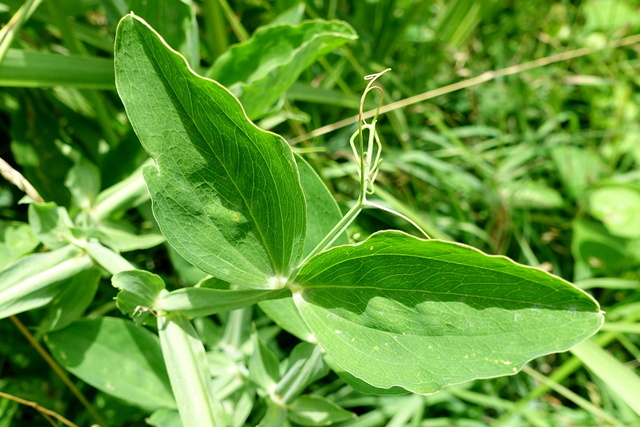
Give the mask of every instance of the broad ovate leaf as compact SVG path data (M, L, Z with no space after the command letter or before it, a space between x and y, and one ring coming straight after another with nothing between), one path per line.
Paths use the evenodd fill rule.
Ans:
M315 20L296 25L282 24L259 28L250 39L243 43L234 46L218 58L207 75L228 87L242 102L249 117L256 118L264 114L291 86L305 69L319 58L350 41L358 38L355 32L346 22Z
M603 316L598 305L590 296L567 282L538 269L522 266L504 257L490 256L465 245L435 240L422 240L400 232L387 231L375 234L361 244L337 247L313 257L301 270L294 286L294 300L304 320L333 361L346 371L378 388L400 387L416 393L433 393L445 386L479 378L487 378L516 373L526 362L537 356L565 350L595 333L602 326Z
M47 335L46 342L52 354L65 368L89 384L111 395L147 409L154 409L166 407L175 408L176 406L165 367L158 337L152 333L124 319L105 317L76 321L65 328Z
M188 67L184 59L167 45L158 34L141 19L133 15L126 15L118 26L115 50L116 85L134 129L145 149L156 163L145 168L144 173L153 202L154 214L163 233L171 245L189 262L215 277L246 287L266 289L282 287L287 276L300 258L303 249L305 232L305 202L292 152L284 139L272 133L262 131L249 121L237 99L218 83L198 76Z

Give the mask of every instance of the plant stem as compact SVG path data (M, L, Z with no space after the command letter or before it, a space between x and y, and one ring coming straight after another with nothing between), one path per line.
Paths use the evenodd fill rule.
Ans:
M42 0L27 0L10 19L0 31L0 64L2 63L16 35L22 26L30 17L40 4Z
M361 196L353 207L343 217L321 241L299 264L294 270L290 279L294 279L301 267L309 261L315 255L329 247L354 221L365 205L365 202Z
M61 415L53 411L48 409L41 406L37 403L32 401L25 400L15 396L1 392L0 393L0 397L15 401L15 402L31 407L40 413L44 417L51 422L51 424L55 426L56 424L50 417L54 417L62 423L68 426L73 427L77 427L77 425L73 423Z
M52 0L47 0L48 10L51 16L53 23L57 26L61 33L63 41L71 54L84 57L89 57L88 53L84 45L76 38L72 28L69 24L68 17L61 16L59 5ZM106 100L99 92L92 90L82 90L81 92L86 95L95 110L97 118L105 140L111 148L117 146L120 141L112 127L111 122L111 114L108 112L105 104Z
M67 375L33 336L16 316L10 316L10 319L18 329L52 369L61 379L78 399L86 409L90 416L101 426L107 427L107 424L101 416L95 410L90 403L73 383Z
M248 40L249 36L247 32L240 21L239 21L234 12L226 0L218 0L218 3L222 9L234 33L240 42Z
M318 359L322 357L321 347L316 345L312 354L306 362L304 366L297 376L293 383L289 386L282 398L282 401L288 404L292 403L302 392L306 386L306 382L310 375L310 371L314 369Z

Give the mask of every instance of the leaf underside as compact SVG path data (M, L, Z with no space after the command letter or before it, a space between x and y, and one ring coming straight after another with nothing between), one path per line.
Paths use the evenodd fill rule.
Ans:
M168 47L155 31L139 18L129 14L119 23L116 41L116 85L134 129L144 147L156 164L145 168L144 173L153 202L154 214L166 239L185 259L207 273L224 280L252 288L273 288L273 277L287 275L301 256L305 233L305 204L293 155L285 140L278 135L260 130L248 120L237 99L218 83L195 75L188 67L182 57Z
M321 344L337 364L355 376L379 388L399 386L416 393L432 393L448 385L475 379L514 374L528 361L537 356L565 350L596 332L604 320L596 302L587 294L561 279L534 268L519 265L504 257L489 256L464 245L434 240L426 241L398 232L380 232L359 245L338 247L318 255L303 267L296 281L300 289L293 297L302 316Z

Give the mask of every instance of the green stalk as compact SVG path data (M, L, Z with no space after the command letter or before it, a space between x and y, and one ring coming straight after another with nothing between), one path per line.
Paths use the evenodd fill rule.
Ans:
M211 376L204 346L200 340L196 331L188 320L180 314L175 313L166 315L161 314L158 318L158 329L163 355L169 376L173 393L177 403L182 424L186 427L199 427L203 426L220 427L224 426L221 414L221 408L214 398L210 388Z
M29 331L16 316L11 316L10 319L18 329L52 369L82 404L84 406L88 413L96 422L100 426L106 427L108 425L98 412L93 408L91 404L74 384L63 370L33 336Z
M364 207L364 202L361 196L351 209L347 213L318 244L299 264L291 275L291 279L294 279L301 267L305 264L314 256L331 246L331 245L353 222Z
M10 19L0 31L0 64L2 64L3 60L15 37L15 36L23 25L30 17L40 4L42 0L27 0Z
M53 22L60 31L65 44L71 54L79 56L89 56L87 51L80 41L76 38L67 18L61 15L59 6L52 0L47 0L47 5ZM96 115L104 137L110 147L114 147L118 145L119 139L111 126L111 115L107 110L104 99L99 92L91 90L81 90L87 96L90 102L95 109Z
M282 398L282 401L287 404L291 403L303 392L307 385L307 381L312 373L315 369L317 361L322 358L322 351L320 346L315 346L312 354L296 377L293 383L288 388Z
M236 16L234 12L226 0L218 0L218 3L222 9L234 33L240 42L248 40L249 36L247 32L241 23Z
M373 192L373 186L380 164L381 145L375 130L377 116L373 118L372 123L368 125L362 117L365 99L370 90L377 90L384 94L381 88L372 85L376 79L391 69L387 69L381 72L364 77L369 82L363 93L360 102L360 119L358 123L358 129L352 136L349 141L355 157L359 160L359 193L357 201L349 211L299 264L291 274L290 280L294 279L299 271L311 258L329 247L353 222L364 207L368 205L366 196ZM369 130L366 152L365 148L363 132L365 128ZM357 137L359 147L356 146L354 141ZM379 109L382 102L381 95Z

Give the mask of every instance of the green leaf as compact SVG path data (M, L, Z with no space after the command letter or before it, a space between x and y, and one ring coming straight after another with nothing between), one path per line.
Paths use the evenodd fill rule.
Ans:
M4 221L0 220L0 270L9 264L15 261L34 250L39 244L38 238L27 223L15 221Z
M199 77L188 68L183 58L169 48L143 20L128 14L119 24L116 41L116 77L117 87L135 131L156 165L145 168L144 173L153 201L154 214L163 233L171 245L188 261L207 273L242 286L266 289L282 287L286 277L299 259L302 251L305 232L305 205L292 153L286 142L279 136L260 130L247 120L238 101L226 90L216 83Z
M258 29L248 41L234 46L218 58L206 76L221 83L239 97L249 117L254 118L261 116L286 92L304 70L319 58L350 41L358 38L355 32L348 24L340 21L329 21L316 20L304 22L298 26L286 25L269 26Z
M83 247L95 262L96 262L110 273L114 275L120 272L130 270L134 270L135 268L132 264L120 255L112 250L106 247L96 240L90 240L83 243Z
M156 411L148 417L145 421L150 425L156 427L182 427L182 422L181 422L179 413L177 410L167 409L162 408Z
M333 402L323 397L308 395L304 395L295 400L288 408L288 415L290 420L296 423L306 426L326 426L335 423L348 420L356 417L355 413L345 410Z
M171 47L182 54L188 61L191 67L195 69L199 64L199 44L198 27L195 12L195 6L191 1L159 0L131 0L129 6L129 10L142 18L160 34L167 43Z
M93 209L93 217L97 220L102 220L108 218L116 212L122 212L138 206L143 203L149 200L149 194L142 175L142 168L138 168L129 176L101 192L97 197L95 205Z
M113 63L111 59L92 57L77 57L37 52L32 52L10 49L0 67L0 86L23 87L36 87L40 88L62 86L89 89L103 89L112 90L114 86Z
M112 222L102 222L98 227L104 238L103 242L119 252L127 252L135 250L146 249L156 246L166 241L165 237L159 233L137 234L132 233L129 229L129 224Z
M260 301L258 305L277 325L298 338L304 341L315 342L315 338L313 334L309 329L300 314L292 298L280 298Z
M248 364L249 372L249 378L255 383L265 390L271 391L280 378L279 361L273 352L258 338L258 334L254 331L252 336L253 350Z
M85 211L89 211L93 204L100 190L101 182L100 169L81 155L75 162L74 166L70 169L65 180L65 185L69 190L72 196L72 207L71 212L76 212L73 208Z
M573 233L572 237L571 250L575 263L574 280L578 281L598 275L606 274L615 276L629 264L628 246L623 238L611 235L602 224L582 219L574 222L572 228Z
M150 315L149 311L144 309L158 310L157 302L165 289L165 283L160 277L152 273L141 270L131 270L118 273L112 277L112 285L120 290L117 296L116 301L117 306L123 314L128 315L138 323L142 322Z
M181 315L172 314L158 317L158 328L163 355L182 422L185 427L216 426L223 426L221 419L222 409L214 399L211 389L211 376L204 347L191 323Z
M275 389L275 393L282 396L282 400L286 403L294 401L304 390L309 385L327 375L329 371L328 367L324 362L321 349L319 346L305 342L301 342L294 348L289 357L286 372L279 381Z
M276 298L282 295L285 290L238 289L215 289L199 287L192 287L190 288L184 288L173 291L163 296L158 302L157 307L167 312L179 312L187 316L199 317L233 310L249 306L268 298Z
M596 375L606 384L626 403L640 416L640 377L618 360L599 346L592 340L587 340L575 346L571 351L576 356Z
M400 387L382 388L377 388L358 378L346 371L339 365L335 361L330 355L326 354L324 356L325 361L332 370L347 384L357 391L357 392L369 395L404 395L408 394L408 391Z
M599 154L582 147L570 146L558 146L551 148L550 152L560 179L568 194L573 198L577 200L581 198L585 192L599 181L605 169L605 166Z
M503 197L510 202L510 206L515 208L534 209L557 209L562 208L565 204L561 194L556 190L548 186L542 182L530 181L523 182L521 181L509 181L503 185Z
M342 218L342 213L330 192L321 179L308 163L301 157L297 155L295 157L298 167L302 187L307 206L307 232L304 246L303 257L311 252L315 247L331 230ZM291 298L281 298L262 301L259 304L261 309L282 328L304 341L314 341L313 335L304 322ZM335 240L334 245L348 244L348 236L344 233Z
M415 393L432 393L447 385L464 382L472 379L514 374L528 361L537 356L565 350L596 332L604 320L598 305L590 296L566 282L537 269L523 266L503 257L492 257L464 245L434 240L426 241L398 232L380 232L358 245L333 248L314 257L302 268L296 280L294 299L305 321L327 353L346 371L378 388L402 387Z
M287 412L285 408L278 404L269 400L267 403L267 409L265 415L257 427L287 427L290 425L287 421Z
M63 281L86 269L90 268L93 264L90 258L79 249L70 245L47 253L34 254L23 257L0 272L0 319L22 312L43 306L49 303L60 293Z
M171 390L158 339L154 334L123 319L106 317L94 319L76 321L64 329L46 335L46 342L55 359L68 370L89 384L104 392L146 409L155 409L164 407L175 408L176 406Z
M71 228L74 226L66 209L58 206L53 202L43 204L39 204L33 203L29 205L28 212L29 222L34 232L45 245L52 249L56 249L68 244L72 237Z
M632 188L620 185L621 186L610 186L598 189L591 193L589 200L590 210L591 214L602 221L610 232L615 235L628 238L635 238L640 237L640 192Z
M40 329L48 332L62 329L80 317L93 301L93 299L97 291L101 273L96 267L88 270L80 272L71 278L63 285L63 289L47 308L47 314L40 325Z

